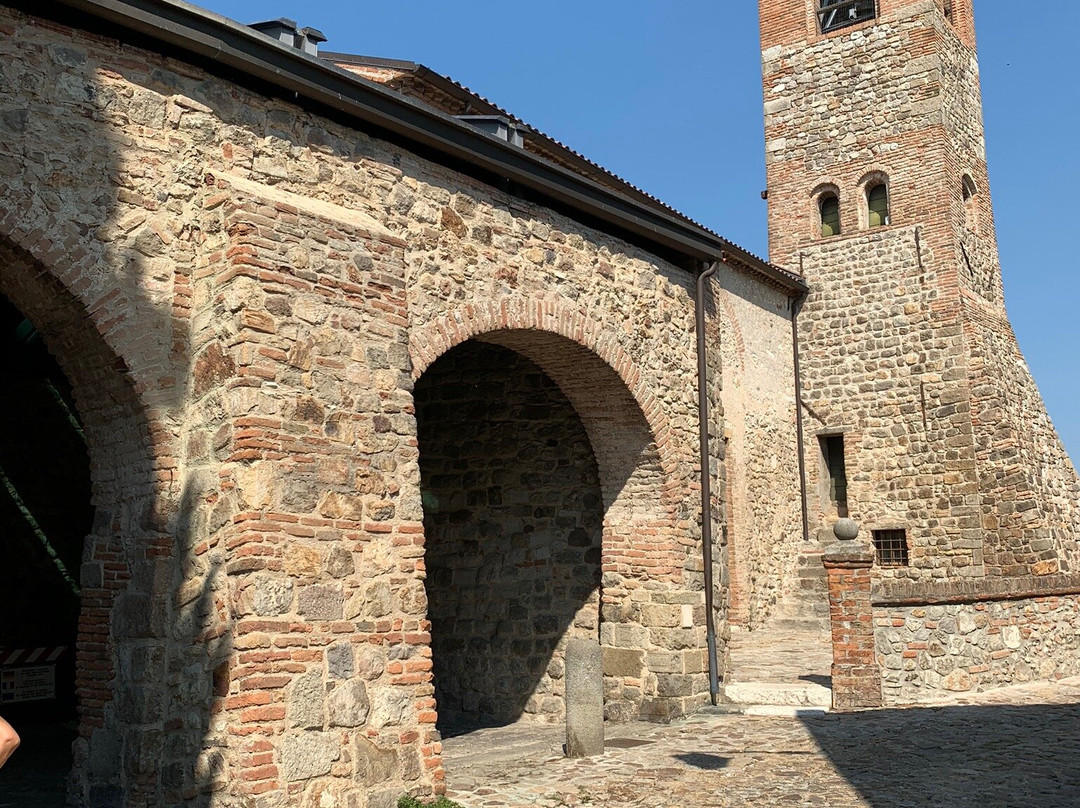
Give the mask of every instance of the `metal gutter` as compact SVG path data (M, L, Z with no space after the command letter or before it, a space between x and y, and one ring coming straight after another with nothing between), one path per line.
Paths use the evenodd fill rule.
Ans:
M37 3L6 0L12 6L25 6L28 14L61 15L66 7L254 78L306 100L511 181L577 211L695 261L715 261L725 251L793 296L807 289L800 277L761 260L738 246L672 214L645 205L600 184L482 132L439 111L281 43L236 22L180 0L55 0L49 12L42 12Z
M791 328L792 334L795 410L797 434L797 452L803 543L810 541L808 494L807 487L805 453L805 437L802 400L801 369L799 350L798 316L805 301L805 294L792 300Z
M701 472L700 486L701 496L701 527L705 600L705 613L710 699L713 707L719 703L719 683L713 596L714 585L711 492L711 467L709 451L709 424L707 346L705 335L705 299L708 279L718 270L719 262L714 262L699 273L696 280L695 316L698 377L699 460Z

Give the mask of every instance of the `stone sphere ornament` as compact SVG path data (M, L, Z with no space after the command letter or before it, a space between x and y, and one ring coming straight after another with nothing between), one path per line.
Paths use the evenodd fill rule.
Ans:
M833 527L833 531L834 535L838 541L853 541L857 538L859 531L859 526L855 521L849 518L842 518L837 520Z

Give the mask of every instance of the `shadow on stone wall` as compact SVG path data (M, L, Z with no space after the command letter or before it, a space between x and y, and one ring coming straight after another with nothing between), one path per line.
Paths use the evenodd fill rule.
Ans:
M563 646L566 636L598 636L602 504L596 463L584 428L570 403L542 369L512 350L469 341L445 354L424 373L415 389L424 498L428 597L439 726L444 735L512 722L524 716L557 721L563 715Z
M222 523L214 514L216 476L193 474L184 461L186 432L193 429L188 380L190 327L184 311L199 234L183 215L202 179L179 162L166 165L141 154L133 142L116 137L117 122L135 122L151 131L164 123L167 101L151 93L126 94L124 84L100 68L114 59L117 45L41 25L7 8L0 11L0 67L4 80L0 95L0 292L29 319L70 382L91 465L93 521L76 575L82 586L76 667L79 724L70 797L77 803L106 808L128 804L210 805L209 788L220 779L222 758L209 738L216 669L232 654L218 571L222 564L205 545ZM22 760L39 767L36 750L22 749L4 772L6 780L16 777ZM46 807L40 795L28 795L26 803ZM52 507L66 508L61 495Z
M876 711L805 718L803 722L834 767L872 808L903 806L966 808L1080 806L1080 704L1057 705L950 707Z

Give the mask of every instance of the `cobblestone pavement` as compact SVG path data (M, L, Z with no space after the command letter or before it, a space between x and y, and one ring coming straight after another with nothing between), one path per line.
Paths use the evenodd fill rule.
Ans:
M756 717L733 714L697 716L672 725L630 724L608 728L608 750L598 758L571 761L561 757L561 728L516 726L480 731L443 742L450 797L469 808L584 806L693 806L827 806L831 808L1055 808L1080 805L1080 677L1057 683L1023 686L926 707L798 717Z

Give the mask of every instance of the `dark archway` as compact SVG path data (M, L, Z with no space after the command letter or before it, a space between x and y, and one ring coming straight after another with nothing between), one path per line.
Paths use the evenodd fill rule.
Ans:
M439 728L445 733L518 720L557 721L563 717L563 648L569 636L598 637L603 500L597 464L586 430L568 398L540 367L512 349L470 340L444 354L423 374L415 389L425 521L427 586Z
M28 785L37 804L63 804L64 781L71 764L71 748L76 726L75 652L80 608L79 574L85 537L91 532L93 514L89 460L82 425L78 419L68 380L49 352L34 325L6 298L0 295L0 371L4 378L0 404L0 614L0 709L19 729L24 739L22 770L36 775ZM42 794L53 782L55 794Z

